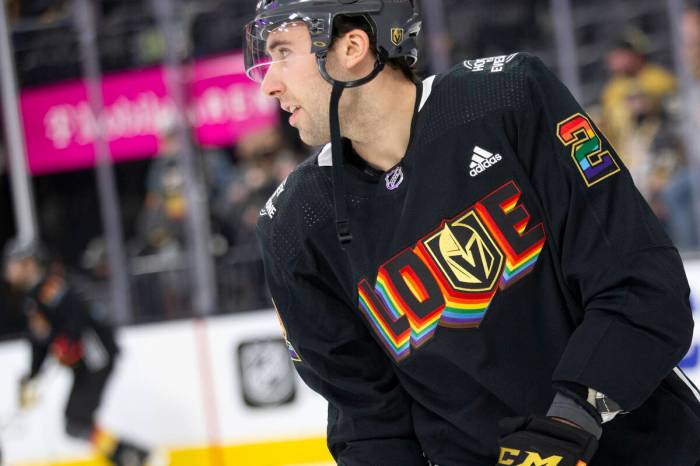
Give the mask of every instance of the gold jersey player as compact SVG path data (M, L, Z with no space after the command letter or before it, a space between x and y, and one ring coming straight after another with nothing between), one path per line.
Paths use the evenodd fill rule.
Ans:
M246 66L250 77L261 82L262 92L279 100L305 143L324 147L292 173L260 212L258 231L269 287L285 329L292 358L304 381L328 400L328 447L340 466L423 466L584 466L699 465L700 457L700 394L676 366L688 349L693 331L688 287L680 257L637 190L617 154L560 81L535 57L523 53L461 62L444 74L417 81L411 68L416 61L420 18L410 0L268 0L259 2L255 19L247 26Z

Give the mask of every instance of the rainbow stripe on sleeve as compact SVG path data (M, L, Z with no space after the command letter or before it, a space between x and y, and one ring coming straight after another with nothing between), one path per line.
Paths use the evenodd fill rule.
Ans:
M393 354L397 360L401 360L410 354L410 339L411 333L408 327L401 333L397 336L387 327L379 311L362 286L358 287L359 295L359 307L373 328L383 344L391 354ZM400 319L401 315L396 313L395 309L390 309L396 320Z

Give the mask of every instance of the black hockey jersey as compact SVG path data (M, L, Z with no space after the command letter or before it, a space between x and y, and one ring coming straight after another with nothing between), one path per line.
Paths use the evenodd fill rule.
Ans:
M340 465L404 466L425 465L424 454L433 464L483 466L497 464L498 421L506 416L546 414L559 385L572 383L599 390L630 412L606 424L593 466L694 465L700 460L700 395L676 366L689 347L693 326L682 260L602 134L561 83L538 59L523 53L461 63L446 74L425 80L419 90L410 143L402 163L385 173L371 169L347 145L345 171L353 242L344 248L338 242L332 200L330 147L298 167L278 189L260 213L258 230L269 287L285 329L292 358L305 383L328 399L328 445Z
M112 364L119 351L111 325L94 316L88 304L69 284L62 276L52 273L43 278L29 293L25 301L25 312L28 322L28 335L32 348L30 378L38 374L44 361L50 352L61 363L69 366L74 369L85 368L94 372ZM37 324L31 323L36 320L47 323L47 334L37 330Z

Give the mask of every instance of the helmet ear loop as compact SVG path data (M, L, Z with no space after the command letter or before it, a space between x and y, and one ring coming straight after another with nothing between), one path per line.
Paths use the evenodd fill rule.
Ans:
M330 84L334 86L339 85L345 88L349 88L358 87L371 81L385 68L385 63L380 54L377 57L373 70L366 76L360 79L351 81L339 81L334 79L329 73L326 68L327 50L325 50L316 54L316 59L321 76Z

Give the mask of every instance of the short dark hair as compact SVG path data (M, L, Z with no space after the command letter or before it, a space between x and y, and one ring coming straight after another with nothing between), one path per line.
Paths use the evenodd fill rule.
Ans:
M376 33L373 29L368 19L362 15L340 15L335 17L333 24L333 39L331 45L332 48L335 39L340 38L355 29L359 29L365 32L369 36L371 49L375 55L379 55L376 39ZM390 67L396 70L400 70L404 76L413 82L418 82L419 80L414 68L407 57L400 57L396 58L391 58L385 61Z

